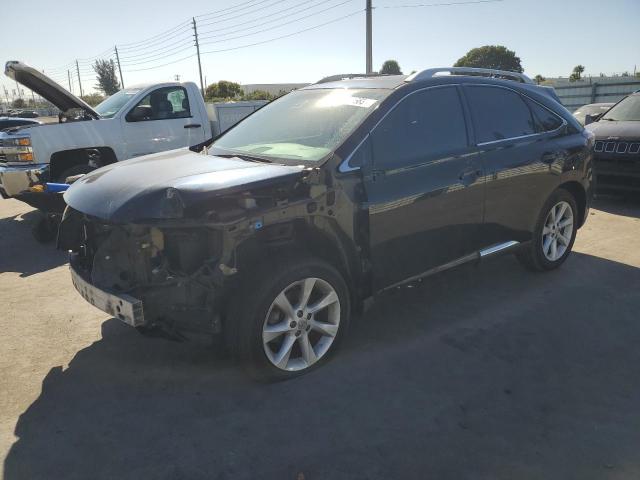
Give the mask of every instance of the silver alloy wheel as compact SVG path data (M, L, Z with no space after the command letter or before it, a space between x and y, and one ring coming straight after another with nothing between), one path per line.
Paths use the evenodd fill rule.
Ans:
M571 241L574 227L574 217L571 205L565 201L561 201L551 208L545 221L542 234L542 244L543 252L546 258L551 261L557 261L564 255Z
M273 301L264 320L262 333L263 345L266 356L273 365L283 370L296 371L310 367L327 353L336 337L340 322L340 300L335 290L327 281L317 278L307 278L288 285Z

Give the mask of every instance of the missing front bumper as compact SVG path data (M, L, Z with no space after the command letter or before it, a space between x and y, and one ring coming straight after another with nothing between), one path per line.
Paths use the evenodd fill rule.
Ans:
M129 295L109 292L100 289L89 283L72 265L70 269L73 284L76 289L83 297L88 302L97 308L119 319L130 326L137 327L145 325L142 301Z

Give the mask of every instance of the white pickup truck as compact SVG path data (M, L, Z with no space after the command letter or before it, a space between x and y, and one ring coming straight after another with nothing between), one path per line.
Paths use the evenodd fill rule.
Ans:
M20 127L0 132L0 194L6 198L15 196L35 185L47 182L64 183L67 178L114 162L152 153L198 145L215 136L263 105L265 101L241 102L230 104L205 104L198 87L192 82L168 82L123 89L93 108L38 71L20 62L12 61L6 63L5 74L45 98L61 110L59 122L33 126Z

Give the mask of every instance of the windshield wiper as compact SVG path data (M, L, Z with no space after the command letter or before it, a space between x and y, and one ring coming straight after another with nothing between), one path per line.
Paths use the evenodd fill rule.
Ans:
M271 161L260 157L250 156L251 155L237 154L219 154L221 155L216 155L216 156L224 158L239 158L246 161L264 163L272 163Z
M618 121L618 120L610 118L603 118L600 120L607 121Z

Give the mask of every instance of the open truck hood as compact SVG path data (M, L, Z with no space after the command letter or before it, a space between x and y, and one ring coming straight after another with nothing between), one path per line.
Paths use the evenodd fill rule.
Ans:
M47 100L64 112L70 109L82 109L86 114L95 119L99 118L99 114L90 106L84 101L73 95L41 72L18 61L8 61L5 66L5 74L10 78L23 85Z
M215 198L302 177L304 167L251 162L235 158L220 157L195 153L187 149L180 149L135 158L106 166L81 177L64 193L64 199L69 206L78 211L111 223L142 223L159 219L182 218L184 213L192 207L205 204Z

